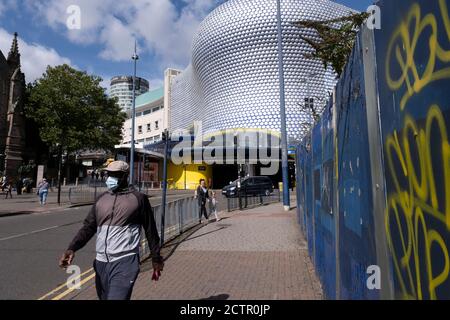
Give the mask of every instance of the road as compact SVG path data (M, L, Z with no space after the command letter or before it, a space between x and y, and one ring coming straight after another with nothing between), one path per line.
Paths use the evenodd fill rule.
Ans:
M31 299L38 299L62 283L66 281L69 275L59 268L57 264L59 258L81 226L91 206L76 207L45 214L20 215L0 218L0 300ZM95 253L95 242L93 238L84 249L77 252L74 263L80 267L82 272L91 268ZM185 194L169 195L166 201L171 201L188 196ZM152 206L159 205L161 201L161 196L150 198Z

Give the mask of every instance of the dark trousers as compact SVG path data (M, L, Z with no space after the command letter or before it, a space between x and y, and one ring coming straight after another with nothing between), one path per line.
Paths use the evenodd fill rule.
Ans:
M199 206L200 204L199 215L199 221L201 221L202 217L203 215L207 221L208 217L206 206L206 203L200 203Z
M139 257L137 254L130 256L113 262L102 262L95 260L94 263L94 269L96 273L96 287L98 298L101 300L130 300L135 282L140 271L139 261Z

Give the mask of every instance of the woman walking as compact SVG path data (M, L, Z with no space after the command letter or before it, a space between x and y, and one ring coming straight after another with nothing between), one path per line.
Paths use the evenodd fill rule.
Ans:
M48 183L46 178L43 178L41 182L37 185L38 192L37 192L40 198L40 205L46 205L47 198L49 189L49 183Z
M202 223L202 216L206 217L205 218L205 221L208 222L208 216L206 208L206 204L209 200L209 194L207 186L206 188L206 183L205 179L200 179L200 184L197 189L195 193L195 198L199 199L198 200L199 210L199 223Z

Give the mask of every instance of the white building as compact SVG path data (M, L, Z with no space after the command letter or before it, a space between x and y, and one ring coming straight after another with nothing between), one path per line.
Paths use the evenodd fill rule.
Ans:
M280 110L279 61L277 41L278 37L277 14L276 0L229 0L216 8L203 20L193 38L191 64L172 81L170 100L170 131L190 128L195 121L202 121L204 135L236 129L267 129L279 132L281 127ZM301 109L306 101L312 101L320 114L324 107L336 82L335 76L330 68L326 70L320 60L306 58L313 48L301 38L304 37L319 40L317 34L310 29L297 27L294 23L300 21L326 21L349 15L353 10L329 0L283 0L281 7L283 38L283 58L285 86L287 134L290 142L296 144L310 129L313 119L310 111Z
M159 88L140 95L140 96L136 98L136 114L135 137L135 142L144 146L160 141L162 138L162 133L167 127L164 123L164 88ZM132 121L131 116L131 111L127 111L128 117L124 124L123 131L123 140L122 144L127 145L131 144Z
M170 90L173 79L182 72L174 69L167 69L165 72L164 87L159 88L142 94L136 98L136 116L135 139L136 143L143 147L147 145L155 143L161 140L163 131L168 128L170 113ZM131 132L132 128L131 115L131 106L127 113L128 117L123 128L123 138L122 145L131 145Z

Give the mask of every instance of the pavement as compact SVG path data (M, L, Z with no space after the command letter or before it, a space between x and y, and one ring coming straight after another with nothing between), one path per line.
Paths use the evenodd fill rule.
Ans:
M235 300L314 300L324 298L321 286L307 252L307 247L297 223L295 209L285 213L280 203L232 213L221 212L222 220L194 228L190 233L169 243L163 248L162 253L166 260L162 278L157 282L151 282L152 270L150 260L141 264L141 272L135 286L132 299L137 300L200 300L204 299ZM89 278L82 279L82 288L60 298L82 300L97 300L92 273Z
M13 198L5 199L3 194L0 194L0 217L16 215L23 214L44 213L48 213L57 210L65 209L71 207L68 198L68 192L61 193L61 200L62 204L58 206L57 199L57 192L50 192L47 201L47 205L43 206L39 204L39 198L35 193L30 194L26 194L18 195L15 193L13 193Z

